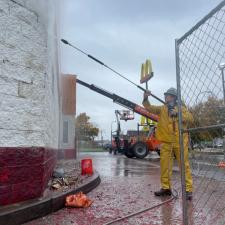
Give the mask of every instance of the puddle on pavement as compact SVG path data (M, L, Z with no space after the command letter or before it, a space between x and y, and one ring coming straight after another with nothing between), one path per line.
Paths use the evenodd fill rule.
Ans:
M122 155L111 155L107 152L97 153L81 153L79 158L93 158L93 163L94 169L98 171L101 176L106 176L111 177L115 176L124 177L139 177L153 174L159 170L159 162L153 162L148 158L140 160L141 159L129 159ZM220 170L216 167L212 168L212 166L203 165L201 162L195 160L191 162L193 170L192 169L193 174L200 177L203 176L210 178L213 177L217 180L225 180L225 170ZM218 156L219 159L222 156Z
M155 173L155 171L159 169L158 165L153 163L148 160L129 159L121 155L113 156L115 155L110 155L107 153L91 153L87 154L85 153L81 153L79 158L92 158L94 167L95 171L96 169L100 174L102 176L113 176L128 177L141 176L150 175Z

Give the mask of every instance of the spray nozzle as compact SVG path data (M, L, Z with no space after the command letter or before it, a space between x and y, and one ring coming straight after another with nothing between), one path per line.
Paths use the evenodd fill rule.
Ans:
M65 44L69 44L69 42L67 40L63 39L60 40Z

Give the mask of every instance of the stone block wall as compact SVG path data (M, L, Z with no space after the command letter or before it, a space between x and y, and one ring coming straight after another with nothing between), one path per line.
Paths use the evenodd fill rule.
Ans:
M57 1L49 0L0 0L0 205L12 203L40 196L47 184L56 162L56 152L59 148L60 120L60 68L58 54L58 28Z
M51 22L55 17L49 18L44 23L39 17L38 12L33 11L20 4L27 1L25 1L0 0L0 94L0 147L36 146L48 146L57 148L59 144L58 142L59 128L59 107L58 86L59 78L57 46L55 39L57 32L55 27ZM37 3L42 1L33 1Z

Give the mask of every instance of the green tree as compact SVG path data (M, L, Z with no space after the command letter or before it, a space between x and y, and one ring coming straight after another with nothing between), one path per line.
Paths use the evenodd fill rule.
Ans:
M76 118L75 122L76 136L78 140L85 141L94 141L95 137L97 137L99 133L99 128L94 125L94 124L90 122L90 117L85 113L80 113Z
M203 127L212 125L221 124L225 123L225 108L223 104L223 101L214 97L208 97L208 98L205 102L201 102L194 106L190 108L190 110L193 116L194 120L194 127ZM224 134L222 134L222 130L223 129L219 128L217 129L213 129L191 134L192 138L192 140L211 140L216 137L220 137Z

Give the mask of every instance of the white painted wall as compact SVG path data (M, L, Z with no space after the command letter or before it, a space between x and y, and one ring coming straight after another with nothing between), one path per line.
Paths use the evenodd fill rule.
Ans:
M45 146L55 148L59 147L59 124L60 119L59 92L59 76L58 39L57 40L58 33L57 20L59 17L57 9L57 1L49 0L0 0L0 147L33 146Z

